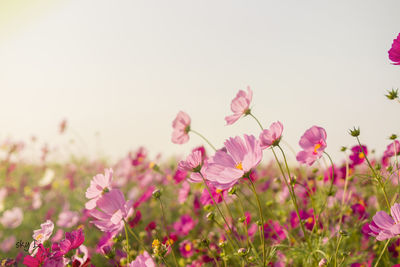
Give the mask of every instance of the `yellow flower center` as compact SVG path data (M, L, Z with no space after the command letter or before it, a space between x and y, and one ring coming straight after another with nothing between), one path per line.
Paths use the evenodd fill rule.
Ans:
M40 241L42 239L43 235L41 234L40 234L36 237L36 241Z
M191 245L189 243L184 246L186 247L184 247L187 252L189 252L191 249Z
M314 148L314 152L312 153L317 154L317 150L321 147L321 144L319 143L315 145Z
M307 220L307 223L312 223L313 222L313 218L311 217L310 216Z
M236 164L235 168L241 170L243 170L242 163L243 162L238 162L240 163Z
M361 159L365 158L365 156L363 152L360 152L358 156L359 156L360 160Z
M218 194L219 194L223 191L221 189L217 189L214 191Z
M398 246L396 246L395 249L397 252L400 252L400 245Z
M155 248L160 246L160 241L157 239L155 239L152 243L152 247Z
M155 163L154 162L150 162L149 164L149 168L152 169L155 165Z

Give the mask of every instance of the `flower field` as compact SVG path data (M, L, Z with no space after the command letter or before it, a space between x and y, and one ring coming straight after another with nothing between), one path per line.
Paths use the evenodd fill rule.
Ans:
M186 144L191 137L204 141L204 146L190 148L184 158L167 160L149 156L147 149L141 146L116 162L100 160L72 159L64 163L47 160L48 148L41 149L42 158L36 163L29 163L18 156L25 150L24 143L7 140L2 143L0 158L0 256L1 266L272 266L400 266L400 171L399 166L400 144L396 133L388 133L387 146L382 156L377 154L363 140L363 130L357 127L347 130L354 139L353 146L341 148L345 161L339 162L330 156L329 132L317 125L305 125L303 133L299 133L300 151L293 151L284 141L285 127L279 120L266 123L264 119L255 116L251 107L256 101L250 87L235 94L230 103L232 112L225 117L226 126L239 123L242 119L253 120L259 127L259 135L228 136L223 144L212 144L207 138L206 129L193 129L190 115L180 110L172 122L172 142L177 145ZM400 33L388 53L393 65L400 65ZM399 103L398 90L393 89L387 92L388 104L395 105ZM60 134L68 130L67 121L60 124ZM294 153L297 163L287 162L288 155ZM265 160L266 153L273 157L273 161Z

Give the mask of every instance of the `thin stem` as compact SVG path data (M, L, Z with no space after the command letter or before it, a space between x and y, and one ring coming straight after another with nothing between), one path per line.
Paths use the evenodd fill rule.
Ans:
M332 172L330 185L328 193L322 206L318 214L318 221L322 212L323 212L328 201L328 197L331 195L334 181L335 176L334 175L334 165L332 160L329 154L324 151L323 153L328 157L331 164L331 168Z
M171 243L170 238L170 236L166 221L166 219L164 211L163 204L160 197L158 199L161 207L163 220L164 221L164 225L167 235L167 242L169 243ZM177 267L179 266L175 255L173 247L173 243L171 244L170 244L171 250L174 260L175 264Z
M257 201L259 212L260 217L262 225L261 226L261 231L262 235L261 239L263 248L263 266L265 266L266 259L265 248L265 242L264 225L264 218L262 210L260 201L257 193L253 182L252 181L250 177L248 179L250 182L254 193L257 200Z
M248 115L249 115L255 119L261 129L261 130L265 130L264 129L262 125L258 119L250 112Z
M211 147L214 151L218 151L217 150L210 142L210 141L201 134L198 132L194 130L190 129L190 132L192 132L196 134L203 139L203 140L207 142L210 147L211 145Z
M337 267L337 256L340 244L342 240L343 235L342 237L341 233L337 244L336 249L334 260L334 266Z
M127 228L125 221L124 224L125 232L126 240L126 244L127 242L126 247L127 259L128 263L130 263L129 248L129 240Z
M286 185L287 185L291 198L292 201L294 205L297 216L299 220L300 225L305 238L310 248L311 248L311 245L308 239L307 233L304 227L303 222L303 221L300 216L296 196L294 192L294 188L288 183L286 176L282 167L273 148L273 146L271 149L273 153L280 170L282 174ZM282 148L281 151L283 152Z
M368 159L368 158L364 150L358 137L357 135L356 138L364 156L365 160L366 160L368 165L372 171L376 179L381 187L381 188L383 192L384 196L388 209L389 211L390 209L390 204L388 200L387 194L384 186L380 178L375 171L373 167Z
M233 232L226 219L219 207L213 196L209 187L207 184L205 179L201 172L199 172L199 173L202 178L208 192L221 217L222 217L224 221L226 226L228 227L229 231L228 235L230 236ZM236 243L237 247L238 246L240 245ZM232 237L232 239L236 241L236 239L233 239Z
M390 238L385 244L385 245L380 254L374 266L375 267L377 267L380 261L380 260L382 257L384 253L385 252L388 245L390 241Z
M139 238L133 231L134 230L130 229L130 227L126 227L131 234L142 247L145 251L149 253L150 256L151 254L146 248L143 243ZM124 220L125 225L126 225L126 221Z

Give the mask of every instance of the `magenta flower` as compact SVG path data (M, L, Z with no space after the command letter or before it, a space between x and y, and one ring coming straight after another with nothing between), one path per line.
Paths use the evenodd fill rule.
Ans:
M185 258L190 258L194 253L194 248L193 243L188 240L185 240L180 243L179 248L181 255Z
M245 91L241 90L240 89L236 96L232 101L231 104L231 109L234 114L226 117L225 118L227 125L230 125L234 123L243 115L247 115L251 112L249 107L252 100L252 91L249 86L248 88L247 86L247 94Z
M396 65L400 65L400 33L399 33L396 39L393 40L392 46L390 50L388 51L389 57L389 59L393 62L395 62L391 64Z
M213 199L214 199L216 203L219 203L223 201L223 199L222 197L226 198L228 195L228 194L227 190L223 190L215 188L213 185L208 183L208 184L212 197L211 199L210 194L207 189L205 187L200 197L200 202L203 206L206 205L214 205Z
M154 261L150 255L146 251L136 257L136 259L129 264L128 267L156 267L156 265Z
M270 238L276 242L277 243L279 243L285 239L286 239L286 234L283 227L276 221L268 220L267 223L264 224L264 234L265 238Z
M127 201L126 203L123 193L118 189L114 189L106 193L97 201L97 205L98 209L94 209L89 214L97 220L91 222L102 231L107 232L113 232L118 233L124 226L124 220L128 218L133 212L132 201Z
M326 137L327 139L326 131L321 127L313 126L304 133L299 142L299 145L304 149L297 154L296 159L300 162L305 164L312 165L315 161L321 157L326 147Z
M54 258L61 257L68 253L70 251L77 248L84 243L84 234L82 229L80 227L80 229L72 231L73 232L67 232L65 235L65 239L64 239L58 243L53 243L52 246L52 257Z
M201 169L203 165L203 156L201 152L202 151L197 150L193 152L189 155L188 155L185 161L180 161L178 165L179 170L184 171L188 171L192 172L190 176L190 178L188 178L189 181L195 183L202 182L203 180L200 173Z
M368 155L368 151L366 146L364 145L362 145L362 150L360 146L356 145L351 148L352 153L349 157L352 162L351 163L351 167L362 164L364 162L366 154L367 155Z
M100 198L103 194L111 189L111 183L113 174L113 170L111 169L105 169L105 174L98 174L91 180L89 188L86 191L86 198L91 199L85 204L86 209L91 210L95 208L97 200L100 199Z
M238 136L230 139L226 140L224 144L226 149L218 150L212 158L208 162L208 164L203 167L205 177L217 188L222 189L226 189L231 187L238 182L239 179L249 172L259 164L262 158L262 152L259 141L252 135L244 135L244 140Z
M172 138L172 142L176 144L182 144L186 143L189 139L189 137L188 133L190 129L191 120L188 114L182 111L180 111L177 115L172 124L173 129Z
M181 216L181 217L178 221L173 224L173 229L174 227L175 233L179 236L185 236L196 226L197 222L197 220L195 221L192 219L190 215L185 214Z
M396 155L400 155L400 142L397 140L394 141L394 142L388 145L386 150L384 152L384 156L382 157L386 157L388 158L392 157Z
M262 150L263 149L265 149L271 146L275 146L279 144L283 130L283 126L281 122L278 121L271 124L269 129L267 129L263 130L259 137Z
M384 211L379 211L373 216L373 220L369 226L371 231L369 234L375 237L380 241L388 239L400 234L400 203L395 203L391 208L391 217Z
M39 244L38 249L38 251L35 256L27 255L24 257L23 264L29 267L38 267L43 265L50 255L50 252L48 248L44 248L42 244Z

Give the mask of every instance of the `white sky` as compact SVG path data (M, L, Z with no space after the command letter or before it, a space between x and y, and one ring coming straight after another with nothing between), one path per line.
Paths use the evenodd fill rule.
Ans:
M361 140L381 154L389 142L386 138L393 133L400 134L399 104L387 100L384 96L387 89L400 87L400 67L391 65L386 54L400 30L400 1L227 1L204 0L194 1L70 0L24 6L23 10L14 7L0 25L0 141L8 137L27 140L32 134L56 147L79 134L79 152L92 156L99 153L113 157L121 156L143 144L154 155L159 152L165 155L186 154L202 141L194 135L186 145L171 144L172 121L179 110L185 111L192 117L192 127L206 136L217 146L221 146L225 138L246 133L259 134L258 126L250 117L242 119L233 126L225 126L224 117L230 114L230 102L239 89L245 89L248 84L254 90L253 111L266 126L279 119L284 125L284 138L298 151L298 140L305 130L314 125L324 126L328 135L328 150L338 162L343 156L337 152L342 145L351 146L356 142L346 131L354 126L361 126ZM67 117L71 131L64 138L58 135L58 123ZM7 0L0 4L4 14L7 10Z

